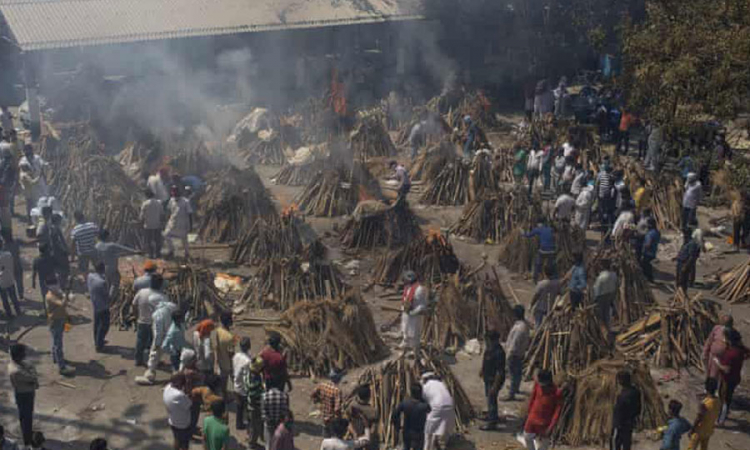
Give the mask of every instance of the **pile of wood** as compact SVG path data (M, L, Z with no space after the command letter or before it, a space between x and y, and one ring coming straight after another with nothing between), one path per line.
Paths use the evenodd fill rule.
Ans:
M423 347L418 358L411 360L403 356L386 362L377 367L367 369L359 378L358 386L366 385L370 386L372 397L372 403L378 413L378 428L381 433L381 440L388 448L395 447L397 440L401 437L396 435L392 420L392 416L399 404L404 400L410 397L410 386L415 383L419 383L421 374L428 371L435 373L446 385L454 401L457 429L458 433L464 433L474 417L475 413L470 401L460 382L453 374L450 368L442 359L442 351L429 347Z
M500 241L513 229L528 223L532 223L534 218L541 214L539 202L529 202L528 196L520 191L501 191L494 195L483 196L465 206L462 215L457 222L451 226L450 232L461 236L469 237L479 242L495 243Z
M638 261L630 248L599 247L593 256L589 260L587 266L588 285L593 286L595 279L602 270L602 261L606 259L610 261L611 269L617 274L619 285L615 306L613 323L627 326L640 319L646 314L648 308L655 304L655 299ZM589 302L594 300L590 297Z
M448 161L434 178L427 180L429 184L420 198L420 203L430 205L453 206L463 205L483 195L494 193L498 187L491 166L491 162L488 154L479 152L469 164L459 157L452 161Z
M318 217L332 217L350 214L354 211L359 201L371 199L381 199L382 195L377 181L363 165L355 164L351 169L342 167L332 168L318 173L298 196L295 202L302 211Z
M63 186L69 176L68 172L83 165L89 159L95 156L104 156L104 148L99 140L95 131L89 123L77 123L69 126L63 126L56 130L59 140L51 136L45 138L39 148L39 154L50 166L46 172L48 185L59 188Z
M513 308L505 294L501 286L499 277L494 267L491 269L493 276L485 275L483 279L478 275L475 275L471 283L463 289L463 294L464 298L477 298L478 306L476 325L477 330L475 336L480 337L485 336L488 331L493 330L498 332L502 341L506 340L508 334L514 323Z
M298 303L286 310L281 317L281 325L267 328L270 332L276 331L281 335L289 365L294 371L319 377L328 375L331 369L347 370L375 363L387 355L388 351L379 334L369 308L356 291L350 291L341 298L333 299L320 299Z
M629 183L632 195L639 186L639 180L643 179L651 196L650 208L659 230L681 230L682 197L684 192L684 182L680 174L675 172L663 171L656 175L643 169L641 165L631 164L625 168L625 175Z
M350 135L350 144L355 160L366 161L371 158L384 157L389 157L397 154L397 150L389 135L384 123L384 118L381 113L361 113L358 118L358 122Z
M283 212L279 218L271 217L258 219L247 232L243 234L234 247L231 258L235 264L256 264L263 260L296 256L313 257L317 247L321 244L316 239L312 242L308 242L302 230L304 220L291 209Z
M597 362L574 376L569 376L563 388L563 405L558 423L552 434L553 441L558 444L564 444L574 447L594 445L604 445L610 440L613 420L612 408L620 391L616 378L617 374L620 370L630 370L633 384L641 393L642 408L637 423L636 431L653 430L666 424L667 418L661 397L647 367L636 363L629 363L621 360L605 359Z
M203 214L199 227L199 236L205 242L226 242L237 241L252 224L257 219L263 217L275 217L277 213L274 205L260 178L253 169L241 170L231 166L226 169L209 177L206 191L199 199L199 210Z
M461 274L462 266L446 237L435 231L430 231L427 235L412 241L407 245L400 248L388 251L379 257L373 270L373 282L383 285L392 285L400 280L404 270L413 270L424 284L437 284L455 274Z
M699 295L689 299L682 290L678 290L669 306L656 308L647 316L639 320L617 336L618 350L629 357L643 361L647 360L661 367L679 368L691 366L703 370L704 364L702 355L703 345L718 320L719 306L716 302L701 299Z
M166 293L169 299L177 304L182 311L187 311L192 319L196 321L205 318L218 318L220 313L229 309L230 303L214 284L215 274L206 268L192 265L181 265L175 269L164 273L166 288Z
M343 294L347 287L340 273L333 265L320 260L304 261L298 257L291 258L266 260L261 263L258 270L247 285L241 299L258 308L272 308L280 311L284 311L301 301L307 301L319 298L334 298Z
M715 288L714 293L728 302L733 304L750 302L750 258L746 261L738 265L729 271L719 275L719 285Z
M184 142L178 148L173 145L167 145L166 153L164 159L164 164L170 167L173 173L185 175L205 176L211 172L220 170L229 165L225 155L216 152L209 148L203 140L192 134L182 140Z
M422 232L415 217L404 198L400 198L394 205L388 206L380 202L372 200L359 203L353 214L346 222L341 233L341 242L344 247L350 249L370 249L383 246L393 248L404 245L421 236Z
M430 148L425 152L419 154L412 164L409 173L411 181L430 180L435 179L449 161L454 161L457 157L456 148L449 140L443 140L435 146Z
M128 329L135 321L135 315L138 311L133 311L132 302L136 293L133 287L132 281L128 280L122 280L116 293L110 304L110 320L112 325L120 327L120 329Z
M525 238L522 228L515 228L501 240L501 248L499 262L509 270L522 274L531 272L539 247L538 238ZM566 224L556 224L554 230L556 254L556 270L558 275L566 273L573 265L575 253L583 252L585 245L585 233L577 227Z
M591 307L573 310L569 303L562 305L551 310L540 327L535 331L533 338L525 357L524 372L528 379L536 370L545 369L549 370L554 374L576 373L590 366L593 362L607 357L612 354L606 329L596 316Z
M476 338L478 311L478 303L474 300L469 301L462 296L458 282L455 277L440 286L439 301L434 304L434 309L427 316L422 331L422 341L430 343L436 348L445 349L450 348L454 349L458 348L470 339Z
M513 167L515 163L514 152L512 149L503 149L495 154L492 163L492 168L495 177L498 183L515 183L515 178L513 174Z
M255 165L255 164L270 165L282 165L286 160L286 155L281 137L278 132L274 131L260 133L268 133L248 142L244 146L240 146L241 154L245 163ZM238 141L239 146L242 141Z
M325 170L332 163L327 159L316 159L308 163L302 164L285 164L278 173L272 178L276 184L291 186L304 186L311 182L315 176Z
M140 226L139 211L141 201L140 190L112 157L94 156L80 161L76 158L71 159L71 166L59 172L56 180L57 188L56 195L63 209L70 218L76 210L81 210L87 219L97 223L100 227L109 231L111 240L132 248L142 248L143 240L142 226ZM67 223L72 227L73 221Z

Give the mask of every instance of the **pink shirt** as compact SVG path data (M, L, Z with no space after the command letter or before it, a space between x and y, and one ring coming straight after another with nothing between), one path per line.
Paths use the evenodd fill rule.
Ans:
M719 374L719 370L714 361L713 360L714 357L720 358L723 354L726 348L726 344L724 342L724 335L725 325L715 325L704 344L703 355L703 360L705 367L707 377L718 379Z

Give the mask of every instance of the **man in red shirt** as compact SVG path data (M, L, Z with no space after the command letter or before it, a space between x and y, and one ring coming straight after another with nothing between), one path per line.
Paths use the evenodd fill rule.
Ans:
M283 387L285 384L290 392L292 390L292 386L288 372L286 356L280 352L281 344L281 335L276 332L269 333L268 344L261 352L259 356L263 361L263 368L264 378L267 384L272 380L278 380L277 386Z
M524 426L524 436L528 450L548 450L550 443L550 436L559 418L562 404L562 393L556 386L553 381L551 372L548 370L540 370L537 375L535 385L529 403L527 420Z
M635 121L635 116L628 111L623 108L619 126L618 129L618 141L616 147L616 153L619 153L624 146L624 152L622 153L626 156L629 150L630 140L630 129L632 125Z
M723 404L718 423L722 427L728 415L734 391L741 381L741 373L744 362L750 354L742 343L741 336L737 330L732 328L726 328L724 332L724 338L726 345L726 349L720 357L714 357L714 361L721 375L721 379L720 396Z

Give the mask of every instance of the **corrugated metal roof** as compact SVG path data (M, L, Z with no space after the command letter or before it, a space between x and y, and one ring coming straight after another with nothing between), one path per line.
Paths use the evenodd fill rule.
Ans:
M198 36L218 35L295 28L306 28L335 25L418 19L417 0L0 0L0 11L4 16L18 45L25 50L34 50Z

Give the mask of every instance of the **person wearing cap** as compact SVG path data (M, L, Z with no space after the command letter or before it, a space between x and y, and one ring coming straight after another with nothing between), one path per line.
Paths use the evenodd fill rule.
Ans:
M547 370L542 370L537 373L536 380L529 402L527 418L523 428L523 434L528 450L548 450L550 442L550 436L556 425L559 418L562 404L562 393L554 384L551 372Z
M143 224L146 249L150 258L155 259L160 257L163 237L162 236L162 227L164 212L164 207L160 201L156 199L154 194L150 189L146 189L145 193L146 199L141 205L139 217Z
M213 320L209 319L203 319L196 327L193 333L193 347L196 351L197 365L198 370L206 376L214 374L215 357L213 347L211 344L211 336L215 328L215 324Z
M135 279L133 284L134 292L138 293L142 289L151 288L151 280L152 276L156 273L157 267L156 263L152 260L145 260L143 267L144 274L140 276Z
M401 328L403 341L402 345L405 354L413 350L415 358L419 358L419 351L422 327L422 317L427 308L428 296L427 289L420 284L414 271L409 270L403 274L404 288L402 296L402 313Z
M310 396L312 402L320 405L323 422L323 435L325 439L333 436L332 424L337 420L342 419L343 405L343 398L342 393L338 385L341 380L343 375L341 371L332 368L329 374L329 380L323 381L316 386Z
M164 206L169 199L169 193L167 189L170 180L169 167L162 167L158 172L148 177L147 183L147 187L154 195L156 200L160 201Z
M255 357L249 365L248 370L244 371L244 378L242 379L243 389L246 394L246 401L248 417L248 433L250 449L254 449L263 433L263 424L261 412L261 402L263 391L263 359L259 357Z
M131 255L141 253L137 250L114 242L109 241L109 231L105 229L100 229L98 237L98 241L95 246L98 261L105 263L107 281L110 287L110 294L112 298L119 288L120 281L121 277L119 271L119 257L127 255Z
M173 239L179 239L182 243L185 259L189 259L189 253L188 234L192 228L192 219L193 211L189 201L184 197L180 195L180 189L176 186L172 186L171 191L171 197L167 206L169 217L163 236L166 241L168 252L166 257L173 258L175 249Z
M455 418L454 401L445 383L438 378L433 372L426 372L421 376L423 395L424 399L430 408L425 425L425 433L424 450L432 450L436 448L438 444L438 439L446 439L452 434L455 424Z
M687 229L698 224L697 219L697 208L702 199L703 195L702 185L694 171L688 174L685 186L685 189L682 200L682 215L681 220L683 229Z
M486 418L487 424L480 428L483 430L494 430L499 420L498 413L498 394L505 382L505 375L506 355L499 341L500 335L498 331L494 330L490 330L485 337L486 344L482 362L482 366L479 374L484 383L488 409Z
M389 168L393 170L393 174L392 179L396 180L399 183L397 191L398 195L397 200L405 197L410 191L411 187L411 183L410 178L408 172L405 167L401 164L394 160L389 161Z
M263 360L263 364L264 378L267 383L272 380L278 380L281 387L286 386L291 392L292 386L287 367L286 355L281 352L281 335L277 332L270 332L268 338L266 347L262 350L258 356Z

